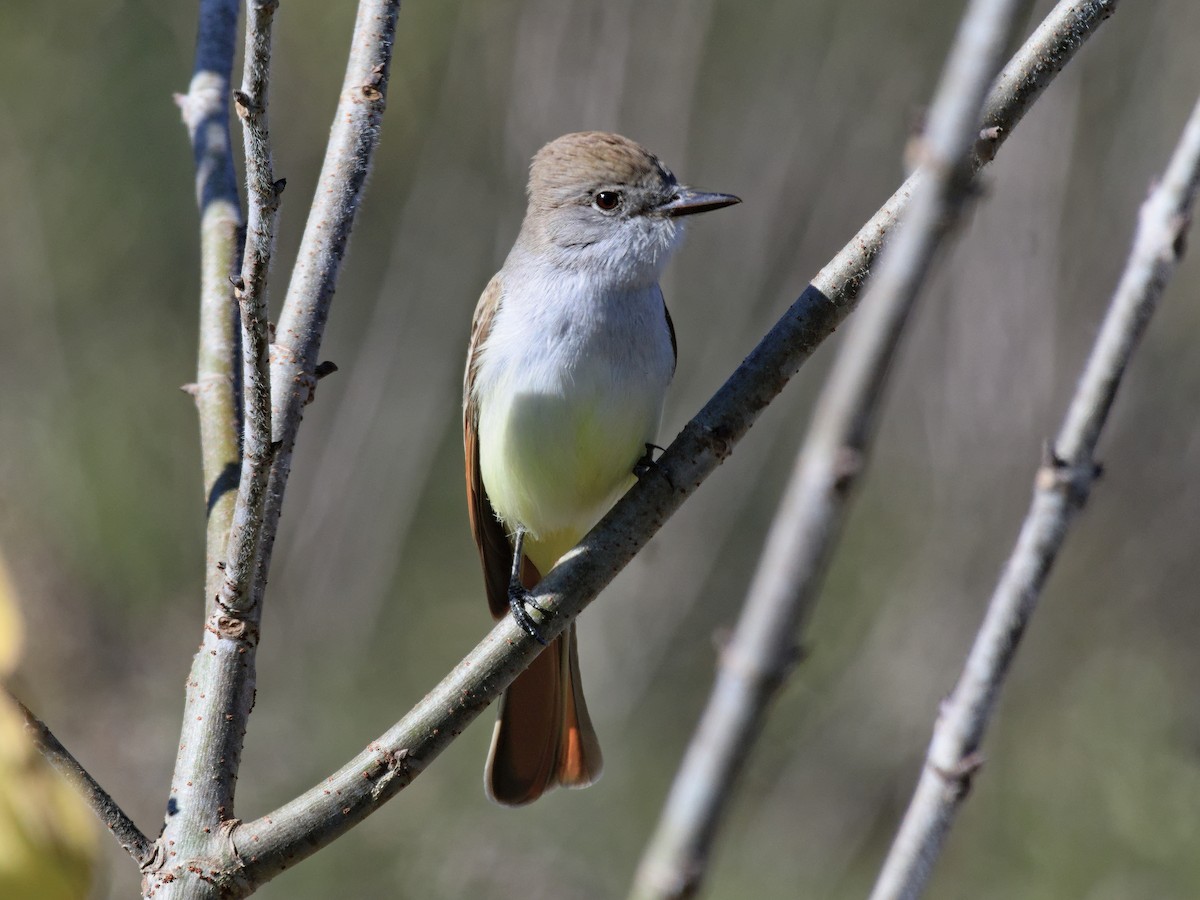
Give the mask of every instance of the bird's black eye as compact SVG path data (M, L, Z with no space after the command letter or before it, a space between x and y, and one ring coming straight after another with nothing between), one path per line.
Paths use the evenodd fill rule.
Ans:
M615 210L620 206L622 198L620 193L615 191L600 191L594 195L594 204L596 208L604 212L611 212Z

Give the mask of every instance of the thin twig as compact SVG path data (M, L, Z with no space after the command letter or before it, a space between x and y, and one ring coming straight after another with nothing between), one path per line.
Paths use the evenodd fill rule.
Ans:
M350 55L323 166L271 349L272 423L273 452L262 546L254 586L254 603L259 605L264 591L296 437L304 405L311 401L316 386L318 355L338 276L378 138L385 104L399 0L360 0Z
M154 845L94 778L61 743L44 723L39 719L20 701L5 690L5 694L19 710L24 719L26 733L39 751L52 767L76 789L124 849L141 868L153 859Z
M271 406L266 283L274 246L280 196L285 183L274 179L267 119L267 108L271 52L271 28L279 0L254 0L248 8L242 89L234 94L238 115L242 119L247 183L247 236L241 274L234 287L241 313L245 423L239 491L235 505L225 561L225 575L218 601L223 615L246 623L252 634L258 627L258 610L252 606L252 579L260 545L271 456Z
M561 631L616 575L707 476L719 465L800 365L851 311L860 286L892 223L905 207L914 180L910 179L820 274L659 460L656 475L640 480L566 558L533 590L538 604L556 612L542 627L549 639ZM279 809L235 828L231 835L248 877L262 882L333 841L412 781L530 662L541 648L507 616L407 715L341 769ZM986 112L999 127L994 142L1004 142L1021 116L1113 8L1116 0L1061 2L1050 14L1051 22L1022 48L1006 70L1021 89L992 90Z
M956 220L970 185L970 159L988 86L998 71L1018 5L1016 0L972 0L964 15L932 103L926 133L916 144L923 173L898 233L886 249L816 405L812 421L730 644L723 651L716 683L673 784L656 829L639 866L630 895L638 899L693 897L704 878L717 828L766 716L767 707L794 662L800 629L814 603L846 513L851 490L866 462L891 364L936 249Z
M941 708L918 785L871 896L873 900L910 900L921 894L954 817L981 762L980 747L1010 665L1074 515L1083 507L1098 471L1093 454L1125 369L1180 257L1200 179L1200 101L1192 113L1164 177L1141 207L1138 227L1128 261L1057 438L1037 472L1031 504L1016 543L1002 573L955 690Z

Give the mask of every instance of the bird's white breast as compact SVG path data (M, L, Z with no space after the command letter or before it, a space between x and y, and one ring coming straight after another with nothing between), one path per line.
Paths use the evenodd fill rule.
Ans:
M656 283L630 289L596 287L596 279L548 267L539 272L510 264L504 270L500 305L482 347L474 388L479 418L479 451L482 480L494 510L510 529L523 525L535 541L554 545L554 559L577 541L631 483L631 470L657 432L665 393L674 368L674 356L661 292Z

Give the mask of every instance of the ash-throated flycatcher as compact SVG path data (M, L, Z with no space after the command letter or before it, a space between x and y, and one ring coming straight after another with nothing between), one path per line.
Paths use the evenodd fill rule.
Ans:
M532 159L527 214L511 253L483 292L474 315L464 383L464 436L468 505L472 530L481 556L490 608L497 619L511 611L528 633L542 639L527 609L528 591L596 523L633 481L633 470L655 437L676 358L674 331L658 284L661 272L682 237L681 217L738 203L733 195L700 192L681 185L657 158L636 143L613 133L588 132L565 135L544 146ZM552 786L585 787L600 777L602 758L581 689L574 623L511 684L501 701L485 775L488 796L508 806L531 802Z

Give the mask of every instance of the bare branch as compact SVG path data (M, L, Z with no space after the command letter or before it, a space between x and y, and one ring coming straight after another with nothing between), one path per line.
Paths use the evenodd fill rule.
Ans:
M981 760L979 748L1013 658L1074 515L1083 507L1098 470L1094 457L1096 445L1127 364L1182 253L1184 239L1200 181L1200 101L1193 111L1163 179L1143 204L1132 250L1056 441L1037 472L1032 501L1016 543L1002 573L953 694L941 708L919 783L871 896L875 900L910 899L921 894L946 835Z
M274 370L268 366L265 286L281 182L272 181L265 112L273 0L259 0L252 8L247 29L246 76L237 100L244 120L251 213L250 244L237 282L245 342L244 373L248 411L242 475L235 516L223 515L223 530L211 528L208 618L201 647L189 676L183 728L162 843L172 848L163 863L145 876L144 892L158 896L237 896L254 889L230 860L229 826L233 821L234 790L246 726L253 703L255 654L266 572L301 409L312 393L316 356L338 272L379 131L399 0L361 0L343 93L337 112L324 168L283 312ZM228 154L227 93L237 6L233 0L202 0L197 69L204 68L206 88L217 98L208 113L211 127L194 131L223 134ZM214 538L228 551L228 561L211 553ZM206 332L200 353L210 353L214 341ZM229 203L236 209L236 191L228 180ZM271 403L271 384L276 385L276 403ZM232 386L232 365L224 373Z
M384 109L399 0L360 0L349 60L322 170L272 346L271 375L274 454L271 467L265 523L254 593L255 606L261 603L303 406L311 400L316 386L318 355L338 276L378 138Z
M545 577L532 592L538 604L556 613L542 628L548 640L561 632L628 562L709 474L719 465L808 356L853 309L857 293L888 231L906 206L916 178L908 180L821 273L661 457L656 472L633 487L578 546ZM408 784L525 668L541 648L506 616L418 706L341 769L283 807L234 829L231 836L247 877L262 882L333 841ZM1020 117L1115 5L1115 0L1077 0L1058 4L1046 25L1021 49L1006 71L1011 81L988 94L987 116L999 128L994 144L1003 143ZM273 372L276 395L281 387L278 367Z
M932 104L926 134L916 145L923 172L901 226L886 251L817 403L813 419L731 641L722 654L718 677L636 874L631 896L638 898L690 897L699 890L720 820L766 716L767 707L797 656L798 632L815 601L846 512L851 489L864 468L891 364L936 249L955 221L970 186L970 159L989 82L998 71L1018 5L1014 0L973 0L966 10Z
M93 777L60 742L45 724L6 689L5 694L19 710L24 719L26 732L35 746L52 767L76 789L124 849L141 868L152 860L154 851L153 843L148 839Z
M258 628L258 610L252 606L252 579L260 545L271 456L271 406L266 284L274 244L279 201L284 182L274 180L267 121L267 107L271 45L271 27L278 0L255 0L247 11L246 47L242 89L234 94L243 129L248 195L247 237L241 275L234 286L241 311L245 423L241 478L229 536L224 579L218 601L225 616L245 620L250 629Z
M160 847L171 847L144 869L146 892L165 885L161 898L183 895L196 876L186 870L186 861L202 856L213 841L218 824L232 812L234 786L245 718L235 723L231 709L250 709L253 685L232 700L219 686L239 684L235 674L244 663L244 647L218 638L215 628L218 595L238 481L238 437L241 409L237 388L239 347L232 284L241 244L239 203L231 155L228 100L237 26L238 0L200 0L195 70L188 95L179 99L195 152L202 241L202 275L199 375L196 393L201 421L201 445L208 502L206 592L206 629L188 676L180 740Z
M201 0L194 70L187 94L175 96L193 147L197 201L200 213L201 269L200 337L197 383L186 387L195 397L200 419L203 472L207 517L207 595L212 596L219 587L221 574L216 565L223 558L237 484L240 405L235 391L237 346L236 319L230 278L236 271L241 239L241 216L228 127L228 100L238 12L238 0Z
M240 275L233 279L236 299L240 308L244 429L240 479L230 515L223 521L223 553L213 569L224 574L216 591L209 589L204 639L188 680L187 705L164 837L175 849L176 859L187 860L212 841L219 823L232 817L241 750L254 696L254 667L259 618L258 609L250 607L251 583L261 533L270 460L270 394L267 331L266 282L273 245L280 187L273 182L266 118L266 105L270 59L270 31L276 0L257 0L248 12L243 88L234 95L243 125L248 188L248 233ZM231 54L223 63L232 65Z

